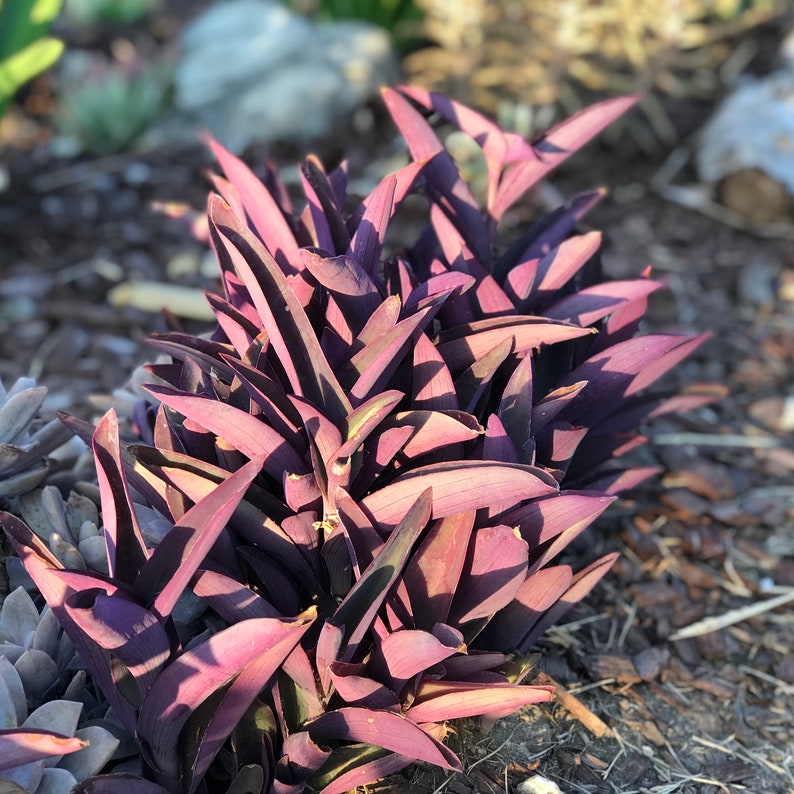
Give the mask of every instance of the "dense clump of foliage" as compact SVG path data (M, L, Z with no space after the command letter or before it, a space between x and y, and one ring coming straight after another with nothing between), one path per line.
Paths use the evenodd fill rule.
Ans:
M638 280L602 282L597 265L599 233L577 234L577 223L602 192L586 193L538 221L507 248L498 233L505 214L526 191L634 103L632 98L611 100L582 111L531 144L445 97L414 89L385 90L385 103L407 142L412 159L349 212L345 166L327 173L314 157L300 167L305 206L294 207L272 167L262 181L218 143L210 144L226 176L216 176L208 207L209 236L219 262L223 294L207 296L218 320L211 339L170 332L151 341L171 361L151 365L150 408L139 428L143 443L123 444L112 411L94 429L72 418L65 421L93 445L99 478L107 571L66 569L37 534L10 513L0 517L7 535L121 724L138 743L142 768L90 779L77 790L143 792L340 792L397 771L416 759L459 770L460 761L443 742L447 720L478 715L500 716L552 697L548 687L521 684L532 664L535 641L597 583L615 558L610 554L578 572L554 559L624 490L650 473L621 463L621 455L644 441L635 429L644 420L699 404L700 398L645 393L647 388L703 341L686 335L636 335L650 294L661 285L644 274ZM484 206L479 205L422 111L437 113L482 147L488 174ZM412 246L384 255L388 227L412 194L423 199L426 223ZM173 612L186 591L198 597L207 611L186 625Z

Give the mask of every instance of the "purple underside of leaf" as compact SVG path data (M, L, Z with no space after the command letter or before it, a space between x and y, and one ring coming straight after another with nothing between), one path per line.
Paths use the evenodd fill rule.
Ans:
M284 617L267 601L248 587L227 576L208 570L199 570L193 582L194 593L206 601L230 625L245 619L260 618L277 618Z
M345 768L332 776L333 781L319 790L317 794L342 794L395 774L413 762L411 757L395 753L390 753L374 760L358 764L351 769Z
M354 335L358 334L372 314L384 300L376 284L360 262L348 256L323 257L316 253L303 249L301 253L301 261L320 285L331 292L350 325Z
M522 463L518 450L506 431L500 419L496 414L491 414L487 421L487 428L483 443L483 458L491 460L497 460L507 463Z
M458 652L465 649L462 636L456 631L449 632L453 645L446 644L429 632L418 630L407 630L391 633L382 641L378 652L391 678L395 680L406 680L423 671L428 669Z
M246 619L259 618L283 618L269 602L249 588L230 578L212 571L200 571L194 580L193 585L195 594L202 598L230 625ZM284 670L302 689L304 697L311 699L310 711L313 716L321 713L322 709L316 690L313 668L306 653L300 645L296 645L283 664Z
M513 340L509 335L499 342L490 350L475 361L458 376L455 381L455 387L462 406L466 412L474 412L480 399L499 368L512 352Z
M526 635L518 646L520 651L527 653L546 630L564 617L574 605L583 599L610 569L619 556L618 551L602 557L575 575L572 580L570 585L558 601L548 608Z
M44 730L37 730L33 731L23 728L14 729L0 729L0 771L10 769L40 760L53 757L57 757L82 750L89 743L78 738L65 737L60 734Z
M347 253L365 272L371 275L377 274L386 231L392 213L397 185L397 176L388 174L380 183L367 199L365 209L350 243Z
M444 258L452 272L459 272L474 278L474 285L466 293L476 316L485 317L516 313L513 304L486 267L477 260L466 243L464 230L458 228L438 204L433 204L430 209L430 218Z
M188 793L194 794L213 760L253 702L271 679L285 663L297 647L297 642L311 621L305 619L304 624L293 638L282 640L280 650L278 641L262 649L258 657L245 666L226 691L220 704L207 723L195 760L189 759L187 765L192 782ZM310 716L317 716L323 710L320 708Z
M314 572L291 538L282 530L278 523L289 515L289 510L279 500L271 499L270 509L265 505L258 507L246 500L241 501L229 522L229 526L249 541L257 545L269 554L289 571L312 592L319 592L319 583ZM217 486L218 480L199 469L202 473L181 468L170 468L166 466L160 475L170 484L186 495L192 502L197 502L209 495ZM139 452L146 452L148 448L141 448Z
M482 148L488 169L488 197L487 204L490 208L495 198L497 185L504 165L508 162L526 159L537 159L530 144L513 134L504 132L500 127L483 115L441 94L407 86L399 86L400 92L430 110L437 112L447 121L469 136Z
M124 726L131 733L135 731L136 717L134 709L118 692L107 665L105 653L96 643L89 639L69 615L64 602L70 594L70 586L57 575L65 573L61 564L37 536L21 521L9 513L0 513L0 522L16 553L22 560L28 573L74 644L76 650ZM99 577L91 581L94 586Z
M418 690L416 699L406 715L417 722L438 722L482 715L497 711L516 711L526 705L550 701L553 695L554 688L550 686L517 686L505 684L486 685L446 682L441 682L432 695L425 695L422 686Z
M589 232L581 235L576 235L564 241L554 250L540 260L536 278L532 288L532 293L538 299L543 300L567 284L596 253L601 246L602 236L600 232Z
M358 505L343 488L339 488L336 495L336 507L339 520L338 531L344 534L347 545L348 555L353 568L355 578L359 578L362 571L366 569L384 546L384 541Z
M531 187L625 112L638 101L637 95L610 99L595 104L573 115L548 131L532 145L538 160L524 160L512 166L506 171L500 184L496 198L491 209L491 215L497 220Z
M344 635L347 645L342 661L350 661L390 589L401 573L414 543L430 518L431 496L429 489L422 489L405 506L399 522L380 552L347 594L329 622L336 627L344 627Z
M526 577L528 554L527 544L512 528L505 526L479 528L473 534L466 562L451 609L451 622L456 625L481 618L488 617L509 603L517 593Z
M404 301L404 312L411 312L430 298L441 294L464 293L477 282L474 277L465 273L454 271L448 271L438 275L432 276L426 281L422 282L412 289Z
M238 275L245 285L259 314L270 341L296 392L310 400L335 422L340 422L350 411L350 405L321 350L313 329L300 303L275 262L221 200L210 201L211 228L216 228L220 244L224 245Z
M665 285L661 282L644 279L626 281L615 281L583 289L575 294L561 300L544 310L544 315L555 320L574 322L581 325L590 325L632 301L643 299Z
M438 339L438 350L452 373L461 371L482 357L508 337L513 337L514 352L521 353L546 345L586 336L592 333L592 329L556 323L537 317L501 317L477 321L443 332Z
M445 682L456 681L465 682L470 678L485 673L489 673L502 667L509 661L510 657L502 653L477 651L469 649L466 655L461 654L444 661L443 665Z
M239 356L244 356L249 349L253 341L260 334L262 329L251 323L245 315L228 302L215 295L207 294L207 299L215 314L220 329L232 345Z
M456 590L465 561L476 514L474 510L464 513L454 514L435 522L405 569L403 578L410 595L417 627L428 630L435 624L446 622L454 594Z
M596 493L576 492L562 492L551 497L534 501L500 515L499 520L511 526L517 526L532 551L541 545L565 532L587 526L613 502L615 498Z
M417 338L413 351L413 406L418 409L435 410L459 410L459 403L452 378L448 368L437 348L425 335L421 335Z
M482 214L467 185L461 178L453 161L425 119L402 96L392 89L385 88L381 91L383 99L394 121L405 139L414 161L427 161L423 172L428 191L461 230L470 249L481 262L488 262L490 257L489 237Z
M173 486L184 493L191 501L195 502L207 495L220 483L232 475L228 470L182 453L160 448L138 445L131 445L122 452L129 457L129 463L125 457L125 463L132 471L132 475L145 475L150 488L160 493L169 486ZM292 513L285 504L270 493L256 485L251 485L247 493L246 502L275 521L281 521ZM136 490L143 491L141 484L136 480L132 480ZM159 509L147 491L146 496Z
M330 677L339 696L347 703L354 705L359 704L366 707L400 712L400 703L395 694L387 687L371 678L361 675L363 665L357 665L340 662L334 662L330 667Z
M281 435L257 418L226 403L164 387L148 385L147 390L169 407L228 442L236 449L251 459L262 459L264 471L280 481L285 472L300 474L307 472L306 465L301 457Z
M580 381L573 384L555 389L546 395L533 406L532 412L531 426L535 437L541 436L547 426L554 423L560 413L578 396L587 385L587 381Z
M246 213L263 243L282 269L286 275L295 272L295 263L299 261L299 249L292 232L278 204L268 189L242 161L233 155L210 137L207 142L226 175L238 192Z
M343 254L349 247L351 240L350 234L341 214L338 195L318 158L310 154L300 168L304 192L308 201L308 207L317 236L316 245L330 254Z
M542 569L528 577L518 591L513 601L496 615L477 638L477 645L486 648L494 647L509 648L518 648L522 641L543 616L562 596L571 584L573 574L569 565Z
M258 666L257 680L267 679L277 670L317 614L305 613L302 617L292 620L256 619L245 620L217 633L193 649L185 652L165 668L149 690L140 711L137 734L145 744L149 755L159 771L167 777L175 780L179 773L179 755L177 748L180 732L193 711L214 692L232 681L253 662ZM259 693L258 689L244 693L250 699L248 706ZM264 667L271 671L265 675Z
M210 372L213 368L231 380L233 373L222 360L222 354L229 354L233 352L232 346L179 333L172 332L167 334L153 334L146 341L149 346L181 362L194 361L206 372Z
M280 384L268 377L255 367L228 357L226 360L254 402L258 405L269 425L295 448L299 454L305 453L306 443L299 430L300 416L284 392Z
M365 742L396 752L416 760L428 762L445 769L461 771L462 765L454 753L412 721L392 712L353 707L346 707L327 713L305 727L316 743L343 740Z
M332 422L313 405L300 397L290 395L289 399L293 406L300 416L307 434L311 441L315 445L320 457L319 463L322 464L331 459L336 451L342 445L342 437L339 427ZM315 467L314 472L315 476L323 476L325 472Z
M439 448L452 444L465 442L477 438L482 432L482 428L473 416L459 411L434 411L412 410L393 414L383 424L383 428L400 427L409 427L415 430L401 452L401 457L413 459Z
M99 589L79 591L68 598L65 604L68 613L79 627L102 648L113 653L129 667L143 666L154 672L164 663L171 651L169 636L160 618L119 591L108 594Z
M571 372L559 386L564 387L582 381L587 381L587 385L576 399L560 413L559 418L575 425L593 426L620 407L622 400L636 393L649 385L686 357L707 338L706 334L697 337L656 334L634 338L618 344L592 357Z
M247 489L260 470L262 461L257 457L221 483L207 496L186 512L166 535L143 567L135 583L136 590L147 598L153 598L153 607L161 616L169 615L190 579L201 564L224 529Z
M383 387L401 362L407 351L411 339L417 331L421 330L429 320L430 309L426 308L402 320L353 356L346 367L348 374L347 381L351 384L349 394L350 400L357 406L372 396L372 392Z
M101 419L94 432L92 445L95 457L108 555L108 563L111 577L115 577L128 584L132 584L148 556L131 500L121 460L120 444L118 424L115 412L111 410Z
M454 461L421 467L407 472L393 482L365 497L361 503L362 508L381 529L389 531L396 525L420 492L432 487L432 516L437 518L487 507L494 503L513 500L517 502L549 494L558 490L555 481L543 470L528 466L489 461Z

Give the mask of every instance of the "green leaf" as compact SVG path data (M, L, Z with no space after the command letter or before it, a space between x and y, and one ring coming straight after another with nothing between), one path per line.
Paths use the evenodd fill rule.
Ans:
M4 59L0 64L0 115L20 87L31 79L51 66L60 56L64 48L63 41L50 37L45 37L30 44L20 51Z

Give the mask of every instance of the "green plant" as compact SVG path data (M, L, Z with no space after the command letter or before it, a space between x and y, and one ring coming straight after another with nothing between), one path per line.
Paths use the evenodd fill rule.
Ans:
M0 0L0 118L20 87L51 66L63 51L63 43L47 34L62 5L62 0Z
M137 22L153 11L159 4L160 0L68 0L66 10L69 16L79 23L88 24L99 22L107 22L119 24L127 24Z
M55 122L60 132L78 144L79 148L101 155L116 153L130 146L165 110L170 82L170 71L162 65L150 65L109 63L97 57L93 57L76 69L76 73L66 80L60 93Z
M322 21L358 20L379 26L390 32L395 43L400 50L409 49L418 37L424 13L415 0L292 0L292 5L299 11L312 14Z
M590 591L616 558L608 554L577 572L555 559L622 492L653 472L622 462L624 453L644 442L637 424L667 413L701 405L707 396L647 392L647 388L696 348L704 338L669 334L636 336L650 294L662 286L648 277L605 283L598 267L599 233L576 234L577 221L602 197L599 190L576 197L506 245L499 231L506 214L527 190L636 102L632 96L598 103L530 143L444 96L406 88L383 91L386 105L408 144L412 162L383 181L349 214L345 166L328 173L313 157L300 170L305 205L295 208L275 169L266 168L264 183L218 143L209 142L226 176L216 176L208 207L210 238L221 268L222 294L207 296L218 321L211 338L172 333L153 337L150 343L171 360L151 365L150 409L137 412L142 444L123 444L113 411L94 428L71 417L64 420L94 448L108 573L70 569L17 516L0 514L2 527L119 720L138 743L144 776L101 775L79 786L78 792L148 794L236 791L338 794L398 770L418 759L450 770L462 766L444 742L447 720L478 715L499 716L552 697L550 687L521 683L535 664L535 641ZM423 113L441 116L480 145L488 168L483 201L478 203ZM427 225L392 256L384 255L387 232L411 193L423 196ZM200 597L215 620L215 632L180 633L173 610L185 591ZM139 516L141 503L170 526L155 548L150 548Z

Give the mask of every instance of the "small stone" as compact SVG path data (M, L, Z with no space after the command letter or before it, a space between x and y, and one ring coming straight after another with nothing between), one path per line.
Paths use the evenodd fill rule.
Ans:
M535 775L521 782L518 786L516 790L518 794L563 794L562 791L556 783L540 775Z

